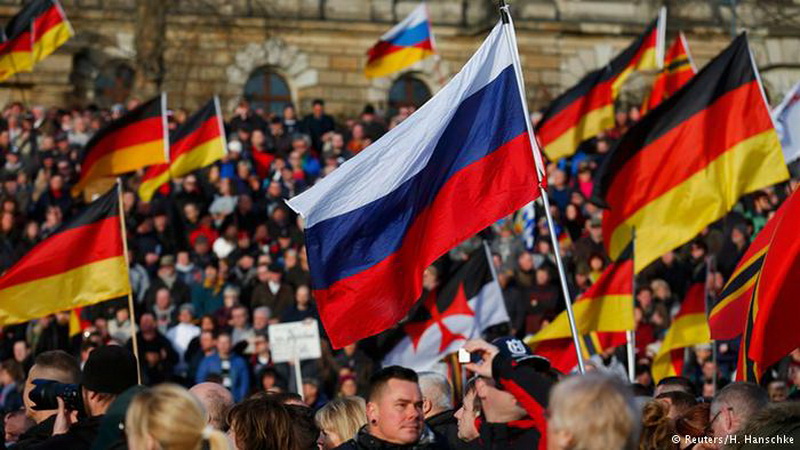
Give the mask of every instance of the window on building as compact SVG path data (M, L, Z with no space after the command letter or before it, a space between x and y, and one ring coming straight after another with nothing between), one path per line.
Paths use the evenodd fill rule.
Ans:
M400 107L409 106L419 107L427 101L431 96L431 91L424 82L413 76L409 75L404 75L394 82L389 92L389 99L388 106L389 117L396 115Z
M95 104L101 107L108 107L116 103L124 103L131 94L134 83L135 71L128 62L121 60L114 60L103 62L101 56L88 49L83 49L74 55L70 80L74 88L73 95L74 101L80 104Z
M129 98L134 84L135 72L133 68L125 62L117 61L112 61L104 66L98 73L94 83L96 103L102 106L109 106L118 103L123 103Z
M288 84L282 76L273 71L268 68L259 68L251 74L244 88L244 95L253 109L263 109L267 114L272 113L278 115L282 114L284 107L288 104L292 103L291 93Z

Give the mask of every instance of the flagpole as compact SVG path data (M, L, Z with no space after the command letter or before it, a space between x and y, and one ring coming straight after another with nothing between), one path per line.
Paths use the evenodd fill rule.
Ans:
M628 374L630 383L634 384L635 378L635 345L636 347L635 330L636 324L634 319L634 330L626 330L626 331L628 366ZM636 286L635 255L635 228L632 228L631 241L632 257L631 257L634 269L633 271L632 284L632 289L634 308L635 310Z
M710 291L709 287L712 280L712 264L714 261L714 255L707 255L705 260L706 262L706 278L704 286L704 303L707 319L709 316L709 307ZM718 388L718 352L716 342L712 337L711 341L712 351L712 362L714 363L713 384L714 395L716 395Z
M133 351L136 360L137 376L138 384L142 384L142 377L138 344L134 306L132 293L132 289L128 289L128 304L130 319L130 327ZM117 185L119 209L119 213L121 228L126 272L129 272L130 266L127 239L127 234L122 192L122 183L120 178L117 178Z
M539 182L538 186L544 205L545 213L554 253L571 332L578 362L578 367L581 374L585 372L584 360L581 350L581 345L575 320L565 271L561 257L558 240L555 231L548 194L541 181L546 177L546 173L531 126L529 113L526 100L522 70L513 24L508 6L504 0L500 0L500 12L504 30L510 49L520 97L525 118L526 126L538 175Z

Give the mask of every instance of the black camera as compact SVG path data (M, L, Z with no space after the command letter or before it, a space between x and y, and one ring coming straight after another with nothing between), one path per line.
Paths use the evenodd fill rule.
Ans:
M33 410L53 410L58 409L57 397L61 397L65 404L66 409L83 412L83 402L80 384L65 384L54 380L42 379L36 379L32 381L34 387L29 394L29 398L33 404Z

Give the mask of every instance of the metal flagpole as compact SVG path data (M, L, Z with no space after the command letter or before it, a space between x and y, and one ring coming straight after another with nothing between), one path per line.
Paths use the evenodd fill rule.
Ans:
M142 385L142 377L137 335L136 319L132 293L132 289L128 289L128 304L130 319L130 323L133 352L136 360L137 376L138 383ZM119 208L119 214L121 227L125 264L126 272L129 272L129 257L127 239L127 235L122 193L122 183L120 178L117 178L117 185Z
M626 330L628 366L628 374L630 383L634 383L635 379L635 333L636 324L634 320L634 330ZM636 279L635 262L633 265L634 268L632 280L632 290L634 307L635 309L636 287ZM632 252L632 263L635 257L635 228L632 228L632 236L631 240Z
M556 235L547 192L541 181L546 177L546 173L530 122L530 116L527 105L522 71L514 29L508 6L504 0L500 0L500 11L505 33L510 49L520 97L534 159L539 177L539 190L544 203L545 213L557 266L571 332L576 353L580 374L584 373L585 369L580 340L572 307L571 297L569 292L566 275L560 253L558 239Z
M704 302L706 314L706 318L708 318L709 314L710 289L709 288L712 281L712 265L714 262L714 255L707 255L705 260L706 264L706 276L704 288ZM713 382L713 387L714 395L716 395L718 388L718 351L715 339L711 339L712 353L712 362L714 363Z

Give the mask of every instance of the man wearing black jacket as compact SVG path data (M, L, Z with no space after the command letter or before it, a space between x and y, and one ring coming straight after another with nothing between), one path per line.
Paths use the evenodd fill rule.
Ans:
M56 410L35 410L29 395L34 386L32 380L39 379L52 380L67 384L75 384L80 381L81 371L77 359L60 349L39 354L35 359L34 364L29 371L23 393L23 399L26 415L37 423L20 436L18 442L10 448L18 450L28 449L50 438L56 417Z
M479 442L485 449L530 449L545 448L546 444L545 436L547 425L544 413L553 382L545 373L550 369L550 363L544 358L536 356L521 340L513 338L498 338L492 344L480 339L470 340L464 345L465 350L480 357L480 363L468 363L465 368L481 377L475 383L476 391L482 406L482 418L479 428Z

